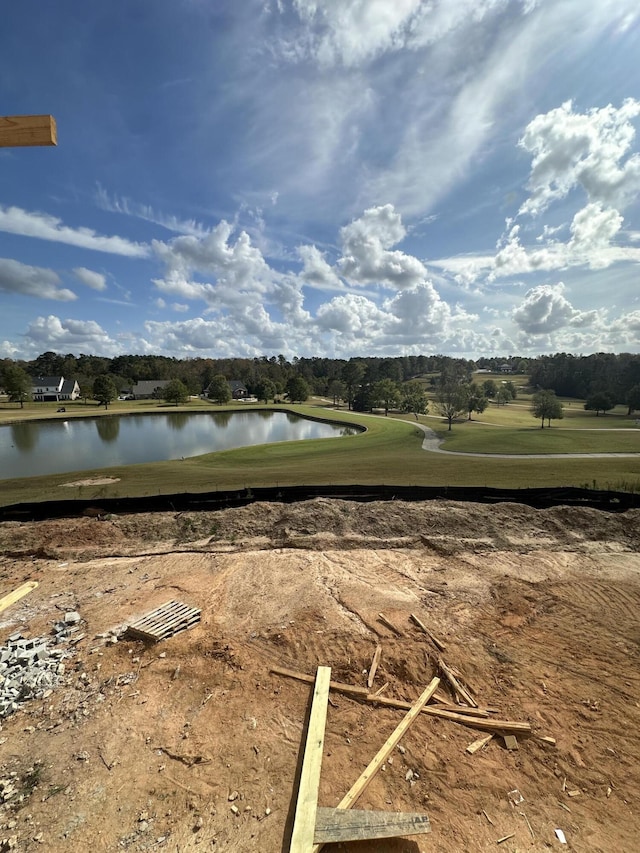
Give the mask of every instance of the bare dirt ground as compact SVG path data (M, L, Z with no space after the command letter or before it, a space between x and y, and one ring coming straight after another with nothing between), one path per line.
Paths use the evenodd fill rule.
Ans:
M437 650L407 619L414 612L448 645L444 658L460 670L482 706L499 709L498 718L532 723L533 733L510 752L498 736L473 756L464 751L482 732L447 720L421 715L356 806L360 808L427 812L433 832L410 839L328 846L324 849L392 853L483 851L637 851L640 834L640 610L640 511L612 515L586 509L535 510L511 503L493 506L447 502L363 504L320 499L295 505L261 504L216 513L139 515L0 525L0 593L32 579L40 587L0 615L0 642L17 629L27 636L45 635L64 611L77 609L84 622L63 682L47 699L31 701L1 723L0 777L13 778L21 793L0 807L0 840L14 837L17 851L275 851L288 850L296 774L310 698L310 686L269 673L274 663L313 674L318 664L331 665L334 679L362 686L377 642L383 653L373 690L388 682L387 696L414 701L435 673ZM404 715L332 693L328 715L319 804L335 806ZM201 624L157 645L95 638L174 598L202 609ZM377 620L381 611L404 632L397 638ZM518 788L524 801L513 807L507 795ZM556 839L555 828L565 831L567 846ZM540 735L556 738L555 748L540 740Z

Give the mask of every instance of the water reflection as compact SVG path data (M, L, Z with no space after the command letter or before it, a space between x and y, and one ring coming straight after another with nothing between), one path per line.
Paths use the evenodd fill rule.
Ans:
M120 432L120 418L116 416L111 416L109 417L101 417L96 419L96 429L98 434L103 442L113 442L117 440Z
M331 424L314 421L289 413L259 410L251 412L210 412L194 413L174 412L158 415L113 416L62 421L29 422L0 427L0 478L23 477L183 458L246 446L296 440L336 437L353 434L354 429L343 424Z
M234 416L234 413L230 411L214 412L212 418L216 426L220 428L224 428L228 427L232 417Z
M167 425L172 429L178 431L182 430L187 426L190 415L189 413L179 412L173 412L171 413L167 413L166 418Z
M37 423L32 422L24 422L26 423L10 424L12 442L15 447L22 452L30 452L35 448L38 442L39 435Z

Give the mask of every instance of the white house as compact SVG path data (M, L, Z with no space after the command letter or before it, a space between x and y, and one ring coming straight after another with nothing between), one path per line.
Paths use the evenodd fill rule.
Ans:
M77 380L66 379L62 376L38 377L32 380L32 392L33 400L39 402L57 402L77 399L80 395L80 390Z

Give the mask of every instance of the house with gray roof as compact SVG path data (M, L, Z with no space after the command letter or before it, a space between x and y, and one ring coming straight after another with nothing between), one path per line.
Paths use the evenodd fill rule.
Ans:
M80 390L78 382L72 379L66 379L62 376L51 376L47 377L37 377L32 380L32 397L35 402L57 402L77 399L80 395Z
M161 396L163 389L169 384L170 380L144 380L134 384L131 390L131 393L136 400L141 399L150 399L156 397Z

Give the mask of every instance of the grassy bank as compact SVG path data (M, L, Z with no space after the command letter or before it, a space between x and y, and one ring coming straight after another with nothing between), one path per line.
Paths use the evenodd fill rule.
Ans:
M335 413L315 406L287 407L300 414L334 418L342 422L366 425L366 433L346 437L256 446L208 454L179 461L170 461L2 481L0 499L3 505L25 501L82 498L98 499L109 496L134 496L233 489L271 485L339 484L474 485L510 488L544 486L586 485L600 488L635 489L640 488L640 459L499 459L463 458L425 452L421 448L423 435L412 419L376 418L340 411ZM119 481L108 485L67 486L63 484L94 477L113 477ZM550 432L533 429L530 435L555 436L554 428ZM206 404L186 407L188 411L212 407ZM451 436L465 435L457 425Z

